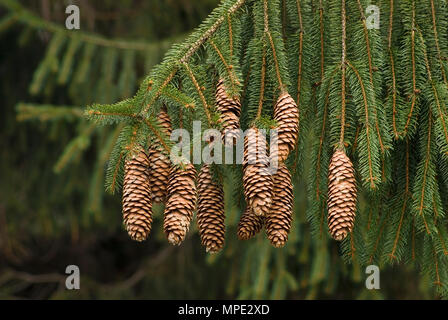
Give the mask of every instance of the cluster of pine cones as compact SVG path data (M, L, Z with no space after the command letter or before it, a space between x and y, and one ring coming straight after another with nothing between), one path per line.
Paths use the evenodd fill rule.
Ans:
M152 224L152 204L165 202L164 231L169 242L174 245L178 245L186 238L195 210L201 241L207 252L213 253L221 250L224 246L225 226L224 193L222 185L213 179L210 165L203 165L198 175L193 164L182 166L174 166L156 141L152 141L148 150L140 149L137 154L126 161L123 189L123 217L125 226L132 240L142 241L148 238ZM244 141L243 176L243 187L247 207L239 221L237 234L239 239L245 240L251 239L264 228L268 239L274 247L282 247L286 244L291 227L293 212L293 187L290 173L284 162L292 150L296 147L299 129L299 110L293 98L284 91L279 97L274 109L274 118L277 123L277 147L269 156L266 138L256 127L251 128ZM337 240L342 240L353 228L356 199L356 188L352 163L342 150L337 150L332 158L329 175L328 222L330 234ZM217 110L220 114L219 122L222 127L222 137L225 143L234 143L238 137L236 133L240 126L241 105L239 99L228 95L223 80L219 80L216 91L216 100ZM162 108L158 116L159 125L168 137L173 130L166 108Z

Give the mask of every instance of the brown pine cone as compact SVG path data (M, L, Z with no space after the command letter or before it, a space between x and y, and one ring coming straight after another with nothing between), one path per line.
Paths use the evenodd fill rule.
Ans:
M341 241L353 230L356 211L356 207L357 191L353 165L348 156L341 150L339 150L334 153L330 163L329 170L328 209L328 226L331 236L336 240Z
M224 246L225 234L225 223L224 200L224 196L222 186L213 181L210 166L208 165L203 165L198 176L198 198L197 221L202 244L205 246L207 252L215 253L221 250Z
M240 127L240 122L241 106L240 102L238 98L232 98L228 96L223 79L220 79L218 83L215 95L216 97L217 109L220 113L219 123L223 126L221 132L223 140L227 145L235 144L240 135L238 130Z
M251 128L245 137L244 146L243 173L243 185L246 202L256 215L263 216L267 215L271 206L273 193L273 182L272 177L269 171L269 158L267 155L267 145L265 136L261 134L257 128Z
M168 183L168 179L171 166L171 163L168 156L162 152L162 148L157 143L151 143L148 150L148 154L150 165L149 177L150 181L152 200L156 203L164 202L166 198L166 191ZM164 132L168 137L171 135L172 131L171 121L165 107L164 106L158 115L158 121Z
M266 218L265 221L266 234L272 245L277 248L282 247L286 244L291 227L293 210L293 186L291 180L291 175L287 167L283 163L279 165L277 172L273 175L274 185L274 195L271 209Z
M151 230L152 220L152 205L150 188L149 184L148 169L149 163L147 155L142 151L135 156L125 162L125 174L123 184L122 204L123 206L123 216L124 224L128 233L133 240L138 241L146 240Z
M264 223L264 217L255 215L250 208L247 208L245 212L242 215L239 221L237 235L240 240L248 240L252 238L262 230Z
M173 165L170 171L167 189L168 193L164 216L164 231L169 242L174 245L179 245L185 238L189 228L197 202L197 193L195 181L196 179L196 168L191 164L187 164L185 169Z
M280 95L274 108L274 120L276 120L278 125L278 135L277 139L278 143L278 149L273 156L278 155L278 162L282 162L286 160L290 152L295 149L298 138L299 128L299 110L293 98L286 92L285 92Z

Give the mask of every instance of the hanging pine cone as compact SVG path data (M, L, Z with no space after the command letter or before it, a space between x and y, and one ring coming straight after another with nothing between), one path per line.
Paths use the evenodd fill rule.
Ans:
M166 192L171 164L168 156L163 153L161 148L156 141L150 144L148 152L150 167L149 175L151 190L152 200L156 203L164 202L166 198ZM164 132L168 138L172 132L171 121L165 107L164 106L158 115L158 121Z
M280 95L274 108L274 120L276 120L278 124L278 149L273 156L278 155L278 162L282 162L286 160L289 154L296 146L299 129L299 110L293 98L286 92L285 92Z
M239 221L237 231L238 238L241 240L248 240L254 237L256 234L260 232L263 227L264 223L264 217L255 215L250 208L247 208L245 212L242 215Z
M277 248L282 247L286 244L291 227L293 208L293 188L291 180L291 175L288 169L284 164L280 164L277 172L273 175L274 187L274 195L271 209L266 218L265 221L266 234L272 245Z
M125 226L128 233L133 240L140 241L146 240L151 230L152 218L152 205L149 182L148 171L149 162L146 154L142 151L138 154L125 162L125 174L123 184L123 193L122 197L123 211L123 217Z
M232 98L228 96L223 79L220 79L218 83L215 96L216 96L217 109L220 113L219 124L220 122L222 126L222 130L221 132L223 140L226 144L235 144L237 139L239 138L238 130L240 127L240 122L241 106L240 102L238 98Z
M203 165L198 176L198 198L197 221L202 244L205 246L207 252L215 253L221 250L224 246L225 228L224 196L222 186L213 181L211 170L209 165Z
M257 128L253 128L245 135L244 148L243 171L243 185L246 202L256 215L265 216L269 211L272 202L273 184L272 177L268 170L269 164L269 158L267 155L267 148L266 139Z
M164 216L164 231L169 242L174 245L179 245L185 238L189 228L197 202L197 192L195 183L196 177L196 169L192 164L188 164L184 169L173 165L171 169L170 168L167 192L168 193Z
M330 163L329 170L328 208L328 227L331 235L335 240L342 241L353 229L356 210L356 205L357 191L353 165L349 158L344 151L339 150L334 153Z

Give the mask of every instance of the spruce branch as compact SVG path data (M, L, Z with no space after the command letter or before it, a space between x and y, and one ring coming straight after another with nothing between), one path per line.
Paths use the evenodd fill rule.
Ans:
M276 37L274 41L270 27L269 6L270 2L267 0L263 0L263 18L264 22L263 43L267 37L269 46L272 52L272 59L274 64L276 77L278 83L280 94L287 91L287 87L284 82L282 73L285 72L284 68L281 68L280 63L281 48L274 42L282 40ZM285 75L285 79L287 78Z
M162 91L161 99L165 100L165 102L168 102L174 105L176 105L181 106L180 111L184 108L189 109L195 109L195 102L193 98L189 96L179 89L175 87L176 86L170 84L165 87Z
M360 1L361 0L357 0L358 7L361 18L364 36L367 56L368 61L369 75L369 79L373 90L375 90L374 77L373 73L374 71L373 61L369 36L369 32L366 23L366 19L362 5ZM373 111L375 118L375 125L378 137L381 151L384 155L385 152L385 148L379 126L378 121L378 117L377 113L376 102L375 101L373 106L372 104Z
M233 30L231 16L228 12L227 17L227 21L229 36L229 43L230 57L234 56L233 55L234 44L233 43Z
M412 3L411 38L411 55L412 77L412 90L413 90L411 98L411 105L403 132L404 137L407 134L415 107L418 93L416 82L417 82L416 77L416 68L415 45L415 34L416 30L415 21L415 1L413 0Z
M256 121L260 119L261 118L263 106L265 89L266 67L266 50L264 46L263 47L262 61L261 76L261 82L259 98L257 114L255 120Z
M312 166L314 169L310 171L309 178L311 182L309 188L309 195L310 209L308 213L308 218L311 223L313 233L321 239L324 234L325 208L325 204L327 181L327 171L329 159L327 150L328 146L326 143L328 139L328 122L329 113L330 93L333 82L335 82L341 67L338 63L328 74L323 80L317 99L317 105L321 108L317 109L318 115L313 126L317 140L313 146Z
M341 126L340 137L338 147L338 149L343 149L345 141L345 125L346 115L346 13L345 0L341 0L341 24L342 34L341 38L342 43L341 62L341 70L342 68L341 77Z
M234 70L234 66L228 63L224 57L223 53L221 51L214 42L213 40L209 40L210 44L213 49L217 54L225 67L231 82L232 88L232 92L237 92L237 88L241 85L235 74Z
M38 105L29 103L19 103L16 107L18 121L27 121L31 120L36 119L40 121L51 121L55 120L64 119L70 121L82 118L84 114L84 110L80 107L68 106L42 105Z
M203 33L199 39L191 45L187 52L179 59L180 63L186 63L193 54L213 35L218 29L228 16L234 13L243 5L246 0L237 0L228 10L226 14L219 16L217 20L213 23L211 27Z
M439 96L439 92L434 82L431 71L427 52L425 49L424 54L424 59L427 72L428 78L432 91L434 101L429 101L431 105L435 105L436 109L435 116L437 116L436 124L441 128L442 134L441 134L443 138L439 138L441 150L444 155L448 156L448 128L446 112L446 107L441 105L444 104L444 98ZM423 43L423 35L419 30L419 36L422 43Z
M154 135L157 139L158 142L162 145L164 152L168 155L169 155L171 151L171 146L170 148L168 137L167 137L163 134L162 129L158 124L157 120L151 121L151 118L146 118L148 119L144 119L144 122Z
M203 89L199 84L194 74L191 69L187 63L183 63L183 65L186 70L188 75L193 83L198 95L199 96L202 103L203 108L204 112L206 115L209 127L212 128L213 126L213 122L210 110L210 108L205 97L203 93Z
M392 119L393 133L396 141L399 139L399 133L397 127L397 90L396 83L395 62L392 47L393 22L394 16L394 0L390 0L390 13L389 17L388 38L388 49L390 62L390 66L392 79Z
M267 35L271 48L272 49L274 62L277 79L279 83L280 89L281 92L285 91L285 86L282 80L282 78L279 65L279 61L276 52L276 48L271 34L268 30Z
M117 39L110 39L91 33L80 31L72 32L56 23L42 19L23 6L16 0L1 0L0 5L6 8L12 12L12 16L16 22L17 21L34 29L45 30L52 33L60 33L69 38L78 38L80 41L92 44L98 46L105 47L128 50L143 51L147 51L162 46L166 46L183 39L185 35L178 36L170 39L165 39L159 42L146 42L133 40L133 41Z
M433 171L431 157L432 126L433 124L432 116L430 112L428 112L428 121L426 137L425 137L427 141L423 140L424 144L424 154L422 160L423 163L419 165L419 171L418 177L420 181L421 178L421 183L415 185L418 191L413 193L419 197L415 199L416 216L421 218L423 222L426 233L429 234L431 233L425 214L425 210L428 210L427 198L432 195L428 194L432 189L427 188L433 177L429 176Z
M434 40L436 48L437 58L439 62L440 67L443 80L443 81L446 85L448 88L448 83L446 75L444 66L442 60L442 54L440 49L438 31L437 29L436 16L434 1L435 0L430 0L431 6L432 25L433 25Z
M361 91L364 110L366 137L366 147L368 171L368 175L367 180L369 185L371 189L375 189L377 183L379 179L375 173L374 164L374 160L372 155L373 151L371 138L370 134L371 126L371 121L369 115L369 105L365 85L359 72L349 61L347 64L354 73L360 86Z
M174 47L167 55L165 60L158 67L153 70L152 74L159 77L158 71L163 70L167 77L162 77L156 81L155 80L154 86L156 89L155 93L148 94L150 97L148 102L141 112L142 116L147 116L148 112L151 107L160 96L163 90L171 81L176 74L180 67L186 63L218 29L225 20L228 15L232 15L240 9L246 0L225 0L219 7L215 9L209 17L205 20L201 26L186 39L183 44Z
M405 181L404 198L400 213L400 217L397 229L395 233L394 239L391 251L387 254L390 260L391 261L397 259L396 253L398 246L404 221L405 215L407 213L408 205L408 201L411 197L410 190L410 159L409 140L410 139L406 138L405 164Z
M320 81L322 81L324 76L325 58L324 34L324 15L323 0L319 0L319 19L320 39Z
M303 25L302 16L301 2L300 0L296 0L297 13L299 18L299 49L298 66L298 70L297 91L297 98L296 100L298 104L299 104L301 100L300 99L302 82L303 52L303 41L304 29ZM296 152L298 152L298 148L297 147Z

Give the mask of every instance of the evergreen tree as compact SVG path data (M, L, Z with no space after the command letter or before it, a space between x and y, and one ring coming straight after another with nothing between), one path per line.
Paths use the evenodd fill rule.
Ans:
M133 98L114 105L94 105L87 110L90 118L100 123L109 122L124 123L136 133L136 140L143 141L148 136L159 137L153 124L163 102L170 105L170 113L182 118L183 123L196 119L207 118L209 128L218 126L210 114L215 112L212 92L217 78L223 79L229 96L242 97L243 128L255 126L262 128L273 118L273 104L285 90L294 97L302 115L301 147L289 158L291 169L296 170L309 143L313 156L309 176L310 207L308 216L316 237L325 237L323 222L327 200L331 207L335 191L327 195L329 157L334 151L341 151L353 159L361 196L367 197L364 208L359 207L355 224L348 229L349 235L342 243L342 251L348 261L357 260L361 265L403 262L414 263L430 275L442 293L447 290L447 225L444 215L447 209L445 191L447 178L448 130L447 116L448 90L446 57L448 42L446 37L448 12L444 1L392 1L378 4L382 15L389 13L388 20L383 19L380 30L368 28L366 16L367 1L301 1L233 0L223 2L183 44L174 46L167 54L163 62L153 69ZM118 185L119 176L109 174L116 172L132 149L132 137L124 137L110 161L108 184ZM331 229L344 222L337 216L331 220ZM192 111L191 99L196 107ZM414 151L410 156L410 145Z

